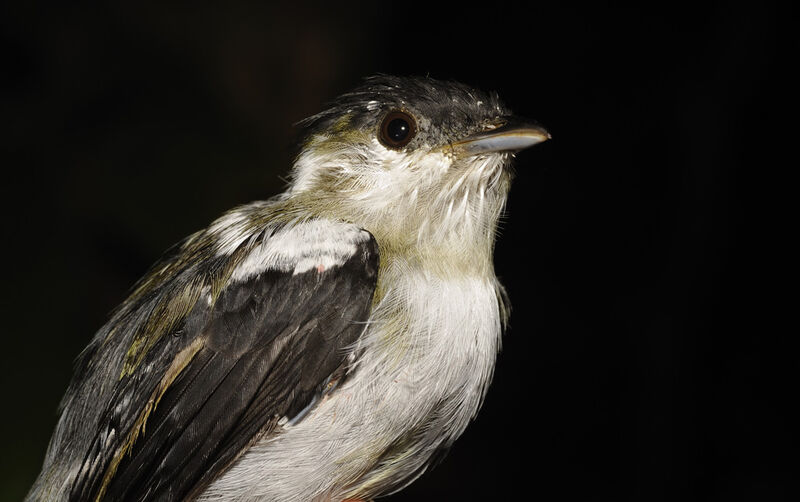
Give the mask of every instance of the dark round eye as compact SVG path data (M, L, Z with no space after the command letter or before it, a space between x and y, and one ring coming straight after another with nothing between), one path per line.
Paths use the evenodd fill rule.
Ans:
M405 112L399 111L393 111L388 113L382 121L379 136L382 143L388 147L395 149L401 148L409 143L416 133L416 123L412 116Z

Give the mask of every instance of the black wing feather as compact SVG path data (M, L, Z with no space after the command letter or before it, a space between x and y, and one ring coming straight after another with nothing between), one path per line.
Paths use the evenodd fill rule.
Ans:
M105 488L104 500L181 500L195 496L256 440L272 432L279 418L295 416L318 396L329 379L346 365L344 350L358 340L368 316L377 279L378 249L373 237L359 245L358 251L344 265L319 272L315 269L299 274L270 270L243 282L232 284L222 291L213 307L197 304L185 321L179 336L162 338L149 352L142 364L161 364L160 375L165 374L170 359L199 337L204 337L204 344L163 394L147 420L145 429L122 460ZM73 486L72 500L95 499L100 491L109 461L106 453L104 469L94 469ZM139 391L132 409L122 416L110 405L108 422L121 431L129 431L147 398ZM126 389L120 389L114 399L122 399ZM97 440L94 451L103 450L102 441Z

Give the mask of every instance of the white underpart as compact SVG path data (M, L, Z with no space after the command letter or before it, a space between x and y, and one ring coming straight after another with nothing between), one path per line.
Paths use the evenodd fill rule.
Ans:
M499 286L491 264L491 251L497 219L505 199L505 186L500 183L506 156L493 154L457 160L448 150L432 151L422 147L408 153L386 149L373 139L366 145L353 144L306 149L297 160L288 198L325 187L326 175L339 173L348 183L336 188L342 193L339 210L378 238L394 238L393 245L411 251L381 257L380 282L384 294L374 307L358 345L347 355L362 354L349 378L301 419L281 418L281 433L252 447L200 497L204 501L337 501L353 496L371 497L404 486L420 473L436 449L449 444L462 433L479 408L492 374L501 332ZM313 248L312 226L301 231L272 236L234 271L234 279L246 278L267 267L280 266L306 269L328 256L334 264L347 259L348 244L319 241L322 252L306 263L306 248ZM247 238L221 230L231 244L245 242ZM406 434L424 435L405 444ZM361 235L348 237L354 247ZM387 460L387 449L395 455Z
M255 445L228 471L211 485L199 500L206 501L237 500L241 501L278 500L287 502L339 500L378 479L391 481L396 489L411 481L408 477L421 469L435 448L448 444L462 433L479 408L492 374L501 332L496 282L493 277L468 276L457 279L437 278L403 264L384 272L390 275L393 286L375 308L358 348L364 350L355 372L335 393L323 400L300 422L283 430L278 436ZM414 444L408 455L376 470L375 460L410 429L435 432L435 439Z
M360 229L354 225L326 220L311 220L282 228L273 234L264 238L262 242L254 247L232 273L231 281L244 281L269 269L298 274L315 268L321 271L341 265L356 253L358 244L366 241L370 238L369 233ZM231 238L231 242L247 238Z

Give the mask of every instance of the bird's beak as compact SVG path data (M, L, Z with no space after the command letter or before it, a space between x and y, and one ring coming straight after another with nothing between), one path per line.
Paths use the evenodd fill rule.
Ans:
M453 150L462 155L468 156L494 152L516 152L552 138L549 132L536 123L523 121L515 118L506 118L501 121L490 126L485 130L452 143Z

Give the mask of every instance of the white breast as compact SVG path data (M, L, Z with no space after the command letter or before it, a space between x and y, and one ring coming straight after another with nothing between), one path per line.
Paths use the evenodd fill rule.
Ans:
M437 448L448 445L462 433L479 408L491 377L500 342L501 322L496 279L492 277L439 278L426 276L422 271L393 266L381 283L392 285L375 307L364 335L352 354L362 354L346 382L295 425L288 426L279 434L254 446L202 495L201 500L278 500L285 501L334 500L355 494L374 496L387 488L398 489L423 471L429 457Z

